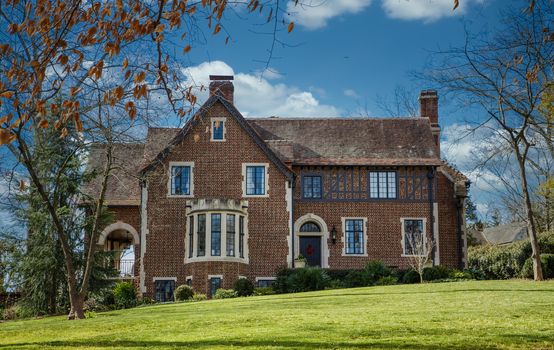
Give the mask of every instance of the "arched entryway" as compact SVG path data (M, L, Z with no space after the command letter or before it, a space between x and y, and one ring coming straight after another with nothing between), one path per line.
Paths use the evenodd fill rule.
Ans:
M324 220L320 217L314 214L307 214L297 219L294 226L295 234L295 259L301 254L307 259L308 266L319 266L325 268L329 268L328 260L329 256L328 239L329 235L327 226Z
M111 258L113 266L119 271L119 278L131 278L134 276L135 254L135 246L138 247L139 241L139 236L137 231L130 225L120 221L119 221L108 226L103 230L98 239L98 245L100 245L104 251L113 252L113 254Z

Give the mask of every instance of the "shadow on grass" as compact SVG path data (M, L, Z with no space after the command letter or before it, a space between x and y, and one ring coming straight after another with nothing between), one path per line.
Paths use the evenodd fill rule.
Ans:
M40 348L47 347L79 347L134 348L210 348L218 346L223 347L254 348L312 349L341 349L345 348L364 349L371 348L394 349L443 349L446 347L450 349L468 349L477 346L481 349L496 349L496 346L462 344L458 345L424 344L405 343L376 341L352 342L320 342L285 340L213 340L183 341L139 341L127 340L105 341L84 341L60 341L16 343L0 345L0 348L14 348L35 346Z

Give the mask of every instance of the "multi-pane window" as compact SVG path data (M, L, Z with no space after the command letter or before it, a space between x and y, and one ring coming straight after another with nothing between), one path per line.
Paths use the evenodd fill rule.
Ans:
M194 235L194 216L190 216L189 219L189 258L191 258L193 257L193 253Z
M246 166L246 195L265 195L265 174L266 170L265 166Z
M171 195L190 195L190 191L191 167L189 166L171 166Z
M213 297L215 294L217 290L221 288L221 278L219 277L213 277L211 278L210 279L210 297Z
M426 241L424 230L424 223L422 219L404 219L404 255L423 255L427 254Z
M257 287L263 288L266 287L270 287L274 284L275 280L273 279L261 279L257 281Z
M370 172L370 198L397 198L396 183L396 172L392 171L382 171L378 172Z
M211 256L221 256L221 214L211 214Z
M227 214L226 219L226 228L227 252L227 256L235 256L235 215L231 214Z
M198 229L197 237L198 235L197 241L198 245L197 250L197 256L203 256L205 255L206 245L206 215L204 214L199 214L198 216L197 231Z
M363 219L346 219L345 222L345 234L346 238L345 247L345 254L364 254L364 228Z
M244 258L244 234L245 236L244 229L244 218L245 217L241 216L239 218L239 254L240 258Z
M224 140L224 121L220 119L218 119L212 121L212 140L220 141Z
M312 199L316 199L321 198L322 188L321 176L303 176L303 198Z
M155 300L158 302L164 302L173 301L173 298L175 286L175 280L155 280Z

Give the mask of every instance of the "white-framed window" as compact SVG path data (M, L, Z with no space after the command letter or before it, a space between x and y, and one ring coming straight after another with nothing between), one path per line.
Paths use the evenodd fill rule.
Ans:
M385 199L393 199L397 198L397 182L396 180L397 176L395 171L370 171L369 175L370 179L370 198Z
M222 142L226 140L226 130L225 128L226 118L222 117L215 117L211 118L211 141L216 142Z
M188 225L186 234L185 247L186 254L185 263L201 261L220 261L248 263L248 239L247 218L246 213L221 210L223 211L209 211L195 212L187 215Z
M209 285L209 297L213 297L218 289L222 288L222 285L223 275L208 275Z
M243 187L243 197L269 197L269 173L268 175L269 163L242 163Z
M194 166L194 162L170 162L169 167L168 194L169 197L183 197L188 198L193 197L194 184L193 179Z
M401 218L402 246L402 256L424 256L428 254L426 227L426 218Z
M258 287L268 287L272 286L276 279L276 277L256 277L255 279L257 288Z
M367 218L363 217L342 217L343 243L343 256L367 256Z

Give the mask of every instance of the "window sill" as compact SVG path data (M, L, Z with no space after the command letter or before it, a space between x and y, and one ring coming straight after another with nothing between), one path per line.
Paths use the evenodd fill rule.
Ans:
M211 139L210 142L224 142L227 140L225 139Z
M203 262L236 262L241 263L248 264L249 262L247 258L242 258L226 256L205 256L203 257L202 257L185 258L184 263L186 264L190 263Z
M368 254L367 253L361 254L348 254L343 252L342 255L342 256L347 257L368 257Z
M264 194L266 195L243 195L243 198L269 198L269 194Z
M401 254L401 257L414 258L422 258L428 256L426 255L413 255Z
M193 194L185 195L175 195L169 194L168 193L167 198L194 198L194 195Z

